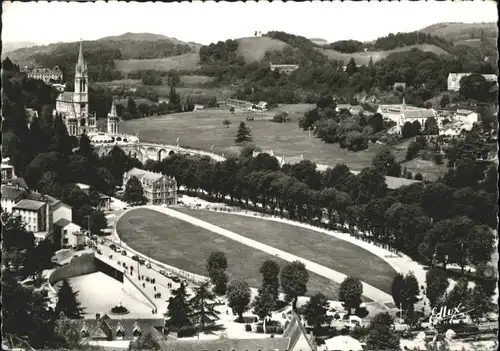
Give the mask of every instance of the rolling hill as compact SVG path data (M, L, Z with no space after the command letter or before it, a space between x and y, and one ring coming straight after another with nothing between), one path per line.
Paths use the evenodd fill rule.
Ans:
M25 48L29 48L37 45L37 44L32 42L28 42L22 41L24 42L3 42L2 45L2 52L6 52L5 53L13 51L18 49Z
M241 38L236 40L238 43L238 54L242 56L245 60L245 62L250 63L256 61L260 61L264 56L267 51L281 51L285 48L291 46L286 43L282 41L275 39L267 37L249 37L245 38Z
M432 52L438 55L442 56L449 55L449 53L441 48L434 45L422 44L418 45L413 45L385 51L371 51L352 53L348 54L329 49L317 49L325 54L329 58L335 60L343 60L345 64L353 57L357 65L368 65L371 56L373 63L374 63L389 56L392 53L412 50L415 48L425 52Z
M479 39L483 36L488 39L496 42L498 34L498 29L497 24L493 22L489 23L451 23L441 23L432 25L419 30L419 32L429 34L443 38L454 43L459 41L463 41L471 39Z

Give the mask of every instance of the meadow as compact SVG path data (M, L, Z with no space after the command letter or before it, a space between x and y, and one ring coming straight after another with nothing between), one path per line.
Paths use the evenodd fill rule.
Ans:
M209 150L213 149L215 153L227 155L238 155L242 147L234 144L234 139L239 123L244 121L251 130L254 144L265 152L273 151L276 156L295 157L302 155L304 159L308 159L321 164L333 165L339 163L344 163L354 170L360 170L371 163L372 157L383 147L377 144L370 144L369 149L354 153L341 148L336 144L327 144L299 128L296 120L314 105L308 104L299 104L295 105L284 105L271 112L290 111L291 121L283 124L259 119L259 113L244 111L231 113L227 108L199 110L190 112L151 117L122 122L121 130L126 133L134 134L139 133L140 140L146 142L165 143L174 144L178 137L180 146L197 149ZM227 128L221 123L227 118L231 123ZM247 121L246 117L255 117L255 121Z
M226 255L228 262L227 273L230 281L234 279L245 279L251 287L258 288L261 284L260 266L266 260L270 259L275 260L282 268L287 262L283 260L189 223L152 210L142 209L135 209L126 213L118 220L116 227L121 239L134 249L164 263L196 274L207 275L205 264L211 252L218 251L223 251ZM333 300L338 298L338 290L339 284L319 275L309 272L308 296L320 291Z
M126 74L132 71L143 70L148 70L167 71L172 70L183 71L181 70L192 71L198 69L199 63L199 56L198 52L192 52L186 54L158 59L145 59L115 60L115 69L125 74Z
M309 229L269 220L221 212L183 208L178 208L176 210L254 240L301 257L337 271L346 275L354 276L367 283L385 292L391 293L392 280L396 273L392 267L382 259L364 249L349 242Z

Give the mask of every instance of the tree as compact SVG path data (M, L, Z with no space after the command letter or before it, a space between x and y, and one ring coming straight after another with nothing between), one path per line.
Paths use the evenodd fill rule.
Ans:
M368 118L368 123L373 129L373 133L377 133L383 130L384 129L383 116L379 113L375 113Z
M158 342L152 334L152 333L148 331L148 332L143 335L140 336L135 342L130 344L130 348L136 350L161 350L161 347Z
M230 128L229 127L231 123L229 119L224 119L222 123L224 127L225 126L226 128Z
M369 349L378 350L399 350L400 346L399 339L395 333L392 329L393 320L391 316L386 312L384 313L380 313L375 316L370 323L369 332L367 340L367 345Z
M424 130L425 134L430 135L439 135L439 130L437 122L435 118L434 117L430 117L425 121Z
M281 270L280 281L282 288L286 295L287 301L292 302L292 306L295 311L296 308L297 300L298 296L303 296L307 291L307 283L309 278L309 274L305 267L303 263L299 261L295 261L290 263L289 263Z
M372 161L372 166L377 169L381 170L384 174L389 176L398 177L401 175L401 165L397 162L389 149L384 149L375 156Z
M191 315L193 322L197 322L199 331L205 331L214 325L214 321L219 319L218 315L221 313L215 309L216 303L212 302L215 298L215 295L209 291L208 287L208 283L204 283L198 287L194 289L195 296L189 301L192 311Z
M262 276L262 288L266 290L272 294L274 300L278 300L279 288L279 274L280 270L279 266L275 261L271 260L265 260L260 268L260 272Z
M451 101L450 96L448 94L444 94L441 98L440 103L441 108L445 108Z
M127 182L124 195L124 200L129 203L134 204L144 204L148 201L144 195L143 187L141 183L137 177L133 176Z
M238 318L241 323L243 320L243 314L248 308L250 303L251 297L251 293L250 288L247 282L242 280L233 280L229 285L227 290L227 294L229 302L229 306L238 314Z
M328 300L325 295L321 293L317 293L311 297L304 307L304 316L308 324L316 330L320 330L323 324L328 324L331 322L332 317L326 314L329 308Z
M351 58L348 63L346 67L346 71L349 76L351 76L358 71L357 65L356 64L354 58Z
M219 295L223 295L226 293L227 287L228 278L226 273L221 269L215 269L211 274L211 278L212 282L214 285L214 292Z
M56 306L55 311L56 315L62 313L67 317L71 319L79 319L83 318L83 311L85 309L81 307L80 303L77 299L78 292L73 291L73 289L67 279L64 279L60 288L58 292L58 297Z
M240 144L252 141L251 132L244 122L240 122L237 133L235 138L235 142L236 144Z
M443 297L449 285L448 278L444 270L434 267L427 271L426 276L426 283L427 287L426 294L430 302L431 307L436 307Z
M351 314L351 310L358 308L362 301L361 299L363 291L363 286L359 279L355 277L347 276L342 282L340 286L339 293L339 300L343 303L347 310L349 315Z
M254 312L257 315L262 319L270 315L276 306L277 301L273 291L268 287L263 286L259 289L258 294L253 302Z
M138 116L137 107L135 101L132 97L129 96L128 98L127 105L127 110L130 115L134 118Z
M405 286L404 275L400 273L397 273L393 280L392 287L391 286L392 295L395 305L399 308L401 305L404 298L405 291Z
M206 266L207 272L208 270L209 275L213 272L219 270L223 270L227 269L227 259L225 253L220 251L214 251L216 252L212 252L207 260Z
M191 322L189 318L192 314L191 307L188 301L189 296L186 290L185 282L181 282L179 288L172 290L172 296L169 298L166 316L168 318L166 322L166 326L172 326L178 328L191 325Z
M168 109L171 111L178 112L182 112L182 107L181 100L179 95L174 87L175 86L171 86L169 94L169 100Z
M496 97L497 93L491 90L497 82L488 82L485 77L480 74L470 74L472 75L464 76L460 81L460 88L459 93L461 98L465 100L474 100L480 102L493 102Z
M481 284L476 284L472 290L469 296L468 300L468 304L471 310L470 313L471 318L476 322L485 315L493 310L494 305L491 297Z
M365 168L361 171L357 177L359 183L358 192L357 202L363 204L367 203L373 199L384 197L387 191L387 186L384 174L381 170L376 168L371 167L369 168Z
M230 111L231 114L234 114L235 110L234 107L230 107L229 111Z
M467 300L471 293L471 289L468 288L469 283L466 278L461 278L456 284L450 292L446 294L445 299L445 306L452 306L456 307L460 304L464 304Z

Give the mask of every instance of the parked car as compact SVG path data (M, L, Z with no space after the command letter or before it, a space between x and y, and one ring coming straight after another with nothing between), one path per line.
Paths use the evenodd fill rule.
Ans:
M166 276L166 271L164 270L160 270L159 273L164 276Z
M140 265L144 265L145 264L145 260L141 258L139 258L139 260L138 260Z
M139 261L139 257L137 255L133 255L135 256L132 256L132 260L137 261Z
M110 244L109 246L112 250L116 250L116 245L114 244Z
M146 266L147 268L151 269L151 264L148 262Z
M181 279L180 278L176 276L172 276L171 279L172 280L176 283L180 283Z

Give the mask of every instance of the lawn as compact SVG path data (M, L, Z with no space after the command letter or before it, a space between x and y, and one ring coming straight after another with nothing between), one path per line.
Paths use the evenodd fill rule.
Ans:
M279 110L289 110L294 116L291 122L283 124L259 120L259 113L254 112L230 113L228 109L211 109L125 121L120 127L123 132L133 134L139 133L140 141L149 142L174 144L178 137L180 146L206 150L213 148L215 153L227 155L237 155L242 148L234 144L234 139L239 123L244 120L250 129L255 143L262 151L267 152L273 151L276 156L295 157L303 155L304 159L308 159L317 163L333 165L339 163L344 163L354 170L360 170L371 163L373 156L381 149L381 145L371 144L369 149L354 153L340 148L338 144L327 144L299 128L297 122L297 118L312 106L307 104L299 105L283 105ZM228 129L221 122L227 118L232 122ZM246 116L255 116L255 121L246 121Z
M186 208L179 208L178 211L216 225L241 235L325 266L347 275L352 275L369 284L390 294L393 277L396 273L391 266L382 259L372 254L367 250L343 240L315 231L283 223L256 218L232 214L202 210L194 210Z
M214 251L224 251L228 260L228 266L227 273L231 279L246 279L252 288L261 286L261 277L259 271L261 264L268 259L274 259L282 268L287 262L270 255L186 222L155 211L144 209L134 209L122 216L117 224L117 230L123 240L134 249L142 253L167 264L196 274L207 275L205 264L210 253ZM310 272L310 277L308 285L308 296L320 291L332 299L338 298L338 284L326 278Z
M151 70L153 69L158 71L181 70L194 70L198 69L199 55L198 51L185 54L166 58L154 59L144 59L116 60L114 61L116 69L126 74L132 71L143 70Z

